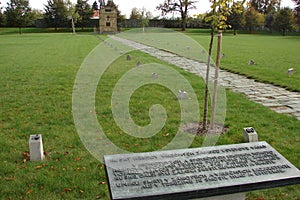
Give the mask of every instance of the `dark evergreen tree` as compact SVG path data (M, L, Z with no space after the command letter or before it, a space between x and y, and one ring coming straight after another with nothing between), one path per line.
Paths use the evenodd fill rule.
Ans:
M0 27L3 26L5 26L6 22L6 19L4 13L2 13L1 1L0 3Z
M4 12L6 16L6 25L9 26L13 27L17 27L19 28L19 32L21 35L22 31L22 28L26 26L31 25L33 20L32 21L32 16L31 9L29 5L29 1L27 0L9 0L11 1L7 3L7 7L5 12Z
M283 36L285 36L287 31L292 31L293 29L293 13L291 9L289 8L282 8L277 14L276 12L275 19L275 26L277 30L281 32Z
M68 18L67 20L68 14L68 10L66 6L66 3L62 0L48 0L44 10L45 10L44 18L46 22L49 27L54 27L56 31L58 27L64 27L68 26Z
M95 10L99 10L99 7L96 1L95 1L92 6L92 9Z
M298 26L299 32L300 30L300 0L293 0L295 3L296 4L294 10L294 14L296 21L296 22Z
M77 0L77 3L75 7L76 9L76 13L78 13L79 17L77 22L80 27L81 25L82 31L84 28L84 26L88 25L90 19L93 14L93 10L91 6L87 3L89 1L87 0Z

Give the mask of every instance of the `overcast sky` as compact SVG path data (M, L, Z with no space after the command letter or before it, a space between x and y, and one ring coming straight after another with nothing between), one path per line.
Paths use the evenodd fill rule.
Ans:
M146 10L151 12L154 16L158 16L160 14L159 11L156 11L156 6L165 1L163 0L114 0L115 4L119 5L119 10L128 17L129 17L131 11L133 7L139 8L142 9L143 7L147 9ZM193 10L188 14L192 15L195 14L204 13L209 10L210 6L209 0L198 0L198 3L196 3L197 9ZM47 4L47 0L29 0L30 4L31 7L36 9L43 10L45 4ZM288 7L292 8L294 7L294 3L290 0L282 0L281 6L284 7ZM1 7L6 7L6 2L10 1L8 0L0 0L1 4L2 3ZM89 0L89 3L91 4L96 0ZM74 3L78 2L76 1L78 0L70 0Z

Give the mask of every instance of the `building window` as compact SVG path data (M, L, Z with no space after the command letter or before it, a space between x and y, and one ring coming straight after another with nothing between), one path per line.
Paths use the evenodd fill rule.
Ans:
M107 28L108 27L112 26L111 25L111 24L108 20L106 23Z
M105 12L111 12L112 11L111 8L105 8Z

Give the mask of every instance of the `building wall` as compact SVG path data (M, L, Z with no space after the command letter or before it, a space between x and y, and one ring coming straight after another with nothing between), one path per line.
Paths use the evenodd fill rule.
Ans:
M113 34L117 33L117 11L115 8L108 6L104 6L104 7L100 9L100 18L99 22L100 30L100 34L104 34L102 33L109 34Z

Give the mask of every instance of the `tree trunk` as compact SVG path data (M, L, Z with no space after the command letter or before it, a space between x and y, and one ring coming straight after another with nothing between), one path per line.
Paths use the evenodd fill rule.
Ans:
M184 31L186 30L187 19L187 15L188 14L184 13L184 11L181 11L181 19L182 17L181 26L181 30Z
M211 38L209 48L208 62L207 63L206 77L205 84L206 82L205 90L204 107L204 111L202 125L202 131L199 125L198 132L199 134L201 131L205 132L207 131L207 127L208 121L207 123L208 113L208 106L209 88L208 89L209 81L209 77L210 67L212 51L214 38L214 28L212 25L211 30Z
M219 31L218 40L217 50L216 65L215 69L214 84L213 92L212 103L212 111L210 125L210 130L214 130L215 128L215 118L216 112L217 94L217 90L219 74L220 64L221 53L222 43L222 33L223 32Z

